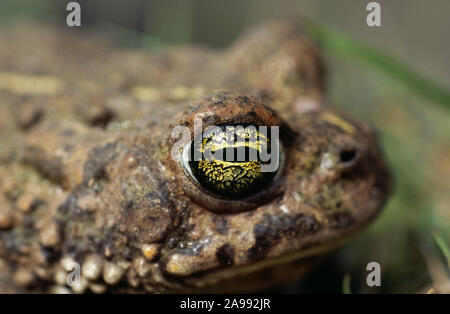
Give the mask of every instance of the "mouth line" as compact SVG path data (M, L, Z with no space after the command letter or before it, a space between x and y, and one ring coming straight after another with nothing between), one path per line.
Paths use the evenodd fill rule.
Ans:
M217 270L213 270L200 276L194 276L195 278L186 278L186 283L196 288L202 288L219 283L221 281L234 278L239 275L253 273L264 269L298 260L320 255L339 247L349 241L352 237L352 235L348 235L330 244L326 244L313 247L277 257L273 257L259 261L253 264L245 264L224 269Z

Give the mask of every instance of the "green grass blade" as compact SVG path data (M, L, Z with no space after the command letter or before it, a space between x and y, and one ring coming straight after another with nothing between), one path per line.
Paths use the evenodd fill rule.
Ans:
M343 278L342 284L342 288L343 294L352 294L351 288L350 283L351 285L351 278L350 274L345 274Z
M437 104L441 105L447 109L450 109L450 89L442 86L436 82L432 81L391 55L352 39L344 34L335 31L311 21L307 21L304 25L306 31L309 35L320 43L323 47L331 52L362 61L381 70L410 88L419 95L428 99Z
M437 244L445 257L447 259L447 263L449 270L450 268L450 250L447 244L443 238L441 234L438 230L434 230L433 233L433 235Z

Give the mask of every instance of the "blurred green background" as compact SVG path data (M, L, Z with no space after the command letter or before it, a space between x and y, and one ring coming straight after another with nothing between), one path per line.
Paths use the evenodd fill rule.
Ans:
M142 49L159 49L167 45L195 43L215 48L225 47L246 27L268 20L303 20L308 33L322 47L328 70L327 87L329 101L356 116L373 124L378 130L395 178L395 192L383 214L375 223L346 246L332 254L301 282L273 291L278 292L342 292L363 293L397 292L406 293L426 291L433 285L449 279L448 250L444 243L450 243L450 61L449 20L450 4L448 0L423 1L417 0L378 1L381 5L381 27L367 27L366 22L366 6L369 1L357 0L289 0L279 1L257 0L187 0L155 1L85 0L80 2L82 9L82 27L70 31L96 33L111 40L118 46ZM26 1L22 0L2 0L0 7L0 27L22 24L30 21L50 24L69 31L65 23L67 1L57 0ZM366 264L372 261L380 263L382 272L381 287L368 287L365 282L367 273Z

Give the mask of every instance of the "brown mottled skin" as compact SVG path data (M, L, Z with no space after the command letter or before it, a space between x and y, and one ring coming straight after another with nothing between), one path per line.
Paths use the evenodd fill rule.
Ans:
M4 31L0 34L0 125L2 146L0 150L0 291L9 292L170 292L255 290L297 278L314 262L314 257L340 245L369 224L382 209L390 190L389 176L373 130L365 124L350 118L323 104L323 67L317 50L296 27L282 24L269 24L246 32L223 53L189 46L156 53L116 50L103 43L70 34L62 34L39 28L34 30ZM259 125L280 125L285 161L281 174L268 187L245 199L224 200L198 186L169 154L175 140L169 137L174 126L183 125L191 128L194 115L202 116L204 127L214 124L250 122ZM70 289L65 283L73 260L81 265L81 282Z

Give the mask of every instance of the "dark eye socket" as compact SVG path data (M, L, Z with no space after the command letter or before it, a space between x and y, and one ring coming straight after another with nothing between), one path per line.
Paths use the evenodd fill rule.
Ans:
M200 141L193 140L188 147L189 153L184 156L189 156L191 160L183 162L185 168L189 167L188 171L189 175L205 189L221 197L233 200L248 197L260 191L269 185L277 173L279 167L274 171L262 171L262 166L271 162L271 160L263 161L261 157L261 153L271 154L271 135L262 133L255 125L244 124L242 125L225 125L219 126L219 131L203 134L203 139ZM233 133L226 134L230 126L237 131ZM195 158L195 151L202 153L200 158ZM208 152L213 155L207 155Z
M344 163L348 163L352 161L356 158L357 154L357 150L355 149L345 149L340 152L340 161Z

